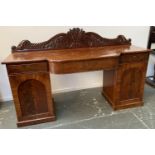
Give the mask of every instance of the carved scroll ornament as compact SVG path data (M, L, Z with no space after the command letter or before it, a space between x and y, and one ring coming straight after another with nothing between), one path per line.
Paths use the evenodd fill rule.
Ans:
M104 38L97 34L93 32L86 32L81 29L77 28L72 28L74 29L70 29L67 33L61 33L56 35L47 41L39 43L32 43L28 40L23 40L17 47L15 46L12 47L12 52L21 51L36 51L40 50L57 49L65 49L80 48L99 47L114 45L131 45L131 39L126 39L123 35L119 35L118 37L114 39L110 39Z

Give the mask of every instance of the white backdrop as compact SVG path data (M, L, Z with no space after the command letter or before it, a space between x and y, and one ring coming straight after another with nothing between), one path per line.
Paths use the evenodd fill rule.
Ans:
M54 26L48 27L19 27L15 26L17 27L0 27L0 61L2 61L9 53L10 55L11 50L10 50L12 45L16 45L22 40L27 39L31 41L32 42L39 42L47 40L53 36L54 35L61 32L67 32L71 27L52 27ZM82 89L87 88L98 87L102 86L102 75L103 75L102 71L96 71L94 72L89 72L72 74L62 75L51 75L52 81L52 87L53 93ZM91 27L85 26L87 27L80 27L82 28L86 31L93 31L99 34L104 37L108 37L111 38L115 37L120 34L122 34L126 36L126 38L131 38L132 40L132 44L135 45L140 46L145 48L147 45L148 35L149 31L149 27L147 26L135 26L131 27L127 26L105 26L107 27L101 26L95 26ZM7 76L6 69L4 65L0 65L0 100L3 101L11 100L12 98L10 87ZM153 63L155 59L152 56L149 62L149 65L147 74L149 75L153 74Z

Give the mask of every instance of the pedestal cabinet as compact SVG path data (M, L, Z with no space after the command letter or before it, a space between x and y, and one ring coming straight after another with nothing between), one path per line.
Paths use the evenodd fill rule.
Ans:
M120 61L119 67L115 69L111 70L106 70L104 71L103 88L103 93L106 98L112 106L114 110L126 108L143 105L143 97L145 78L147 66L147 62L149 55L148 53L141 53L139 54L126 54L121 56Z
M17 65L15 64L8 64L7 67L10 82L14 100L17 116L18 121L17 125L19 126L37 124L35 123L51 121L55 119L55 117L53 105L51 87L50 80L50 76L48 70L48 63L46 62L39 62L37 63L29 63Z

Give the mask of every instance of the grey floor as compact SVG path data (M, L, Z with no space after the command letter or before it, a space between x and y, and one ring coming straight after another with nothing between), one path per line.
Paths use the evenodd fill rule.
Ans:
M109 105L101 95L101 88L96 88L64 93L54 95L55 102L56 106L57 120L53 122L45 123L40 124L31 126L23 127L20 129L29 129L27 128L34 129L140 129L155 128L155 89L151 88L150 86L146 85L144 95L144 106L142 107L126 109L126 110L113 111ZM15 109L14 108L13 101L9 101L11 102L6 102L0 103L0 128L5 129L12 129L17 128L16 123Z

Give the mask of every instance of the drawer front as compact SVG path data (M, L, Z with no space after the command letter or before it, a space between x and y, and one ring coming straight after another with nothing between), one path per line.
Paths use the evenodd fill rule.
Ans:
M119 58L118 57L115 57L111 58L105 58L98 60L90 60L67 62L61 62L59 63L55 62L50 64L50 71L53 73L58 74L62 74L73 73L82 72L91 71L107 69L116 68L118 66L119 62Z
M149 54L147 53L138 53L134 54L125 54L121 55L120 60L121 63L135 62L144 61L148 61Z
M11 65L7 65L7 69L9 74L19 73L32 72L47 71L48 71L48 63L46 62L42 62L38 63L25 64Z

